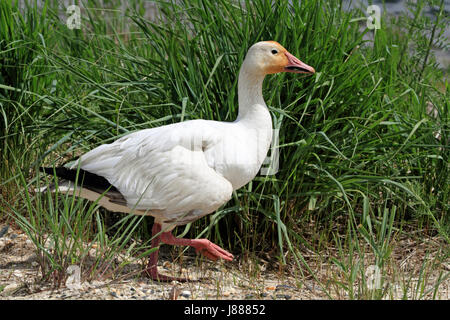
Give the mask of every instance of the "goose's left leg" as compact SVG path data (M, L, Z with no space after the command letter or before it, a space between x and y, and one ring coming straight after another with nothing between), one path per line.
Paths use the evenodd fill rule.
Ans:
M219 258L230 261L233 259L233 255L210 241L206 239L191 239L177 238L170 232L162 232L161 235L161 241L167 244L176 245L190 246L195 248L197 252L201 253L210 259L215 261Z
M159 234L161 231L161 225L156 223L152 226L152 234L153 240L152 238L151 248L157 248L150 255L148 264L146 268L143 272L145 276L147 276L153 280L161 282L170 282L175 280L181 282L185 282L190 280L186 278L173 277L164 275L159 273L157 269L158 255L159 251L159 247L161 240L161 234Z

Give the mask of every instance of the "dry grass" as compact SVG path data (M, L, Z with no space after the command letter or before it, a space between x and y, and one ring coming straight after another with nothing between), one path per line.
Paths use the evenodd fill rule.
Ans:
M42 280L34 247L24 234L19 229L11 229L0 243L0 288L6 288L5 292L0 292L2 299L113 299L117 298L133 299L133 289L154 293L136 298L157 299L170 299L177 292L176 298L183 299L182 292L190 291L189 299L345 299L353 298L360 299L380 298L385 299L431 299L446 300L450 298L450 288L448 251L439 238L414 239L405 235L391 242L392 252L382 268L382 290L368 290L366 278L364 282L359 272L351 284L347 274L332 260L340 258L339 248L331 246L320 252L306 252L302 255L314 273L315 279L305 268L301 273L293 260L284 265L276 258L246 257L238 256L233 263L212 263L203 258L190 255L180 255L182 250L168 250L164 247L159 269L164 273L178 276L182 275L194 279L203 279L198 282L158 284L140 276L145 259L137 260L124 253L117 257L118 263L128 260L129 264L116 272L110 270L97 279L88 279L82 276L81 289L73 290L64 286L57 288ZM356 265L369 266L374 264L375 258L369 246L361 243L364 248L363 256L355 253L352 259ZM97 260L93 258L82 265L85 270ZM353 285L354 296L349 295L348 285ZM93 257L97 247L90 245ZM111 290L122 293L117 295L111 294ZM15 233L14 239L8 240Z

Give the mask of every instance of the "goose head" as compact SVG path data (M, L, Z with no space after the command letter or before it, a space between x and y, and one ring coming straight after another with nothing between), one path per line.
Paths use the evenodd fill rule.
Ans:
M272 74L282 72L311 74L315 73L315 69L312 67L304 63L290 53L281 45L277 42L273 41L262 41L251 46L245 58L243 65L244 65L255 74L262 75Z

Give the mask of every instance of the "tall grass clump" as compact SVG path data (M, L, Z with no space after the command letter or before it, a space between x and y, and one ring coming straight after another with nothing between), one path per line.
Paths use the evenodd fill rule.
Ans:
M209 217L178 231L193 237L204 235L235 252L270 252L284 265L291 261L301 273L308 272L319 281L304 255L304 250L320 252L332 244L338 252L331 261L341 271L342 278L336 281L337 291L343 289L352 298L383 298L390 290L370 291L363 281L367 265L375 265L386 275L393 242L411 230L427 236L436 236L448 246L449 216L448 82L436 64L432 49L449 45L441 35L448 21L441 0L433 18L423 16L423 8L431 5L429 1L419 1L398 17L382 16L380 30L367 29L365 10L346 8L342 1L232 1L155 1L157 15L146 18L142 1L133 1L125 8L112 1L101 7L98 1L83 2L81 29L69 30L60 17L61 9L47 0L40 9L31 5L19 11L15 5L1 3L2 23L0 45L0 105L3 111L1 134L3 174L5 180L21 177L18 189L25 190L38 182L33 168L41 164L54 165L63 163L98 145L111 142L120 136L136 130L199 118L233 122L237 115L237 74L248 48L259 40L275 40L318 71L311 77L283 74L266 77L263 92L274 121L274 128L279 129L279 170L276 175L260 176L236 192L229 203ZM38 196L31 193L7 207L25 229ZM58 209L68 214L65 198L52 213L40 204L39 212L54 216ZM81 201L75 215L84 210L95 217L97 208ZM18 162L10 161L8 152L13 152ZM367 251L374 259L364 262ZM24 156L23 149L32 151Z
M73 195L63 194L56 191L54 196L49 192L35 193L31 191L24 175L20 173L14 182L23 190L17 202L8 206L15 222L36 246L36 255L40 268L42 280L51 280L55 286L61 286L67 279L71 266L78 266L83 280L91 280L108 277L113 279L117 279L124 267L141 258L149 255L154 249L148 249L150 238L140 244L132 240L136 230L142 223L143 216L124 215L122 219L110 225L106 225L99 210L98 201L89 203ZM50 180L45 178L45 186L49 188L53 185L59 186L56 178ZM140 273L140 270L135 270L130 273Z
M0 176L3 181L7 181L15 171L16 167L11 157L15 156L23 169L29 166L39 154L40 146L33 143L32 131L36 124L36 120L42 115L41 105L45 101L44 90L51 84L52 78L40 52L41 48L46 46L52 32L53 21L47 18L47 8L46 4L40 9L27 3L23 12L19 12L19 1L1 1L0 6L0 110L2 115L0 125L0 150L1 156ZM7 188L2 188L1 194L5 197L9 197ZM13 189L13 183L8 187Z

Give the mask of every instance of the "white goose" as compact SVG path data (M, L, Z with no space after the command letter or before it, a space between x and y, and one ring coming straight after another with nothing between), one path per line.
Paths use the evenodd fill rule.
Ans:
M232 261L233 255L206 239L183 239L174 237L170 231L176 226L189 223L211 213L230 200L233 191L245 185L255 177L261 166L269 149L272 137L272 120L262 95L262 85L265 75L281 72L306 73L314 73L315 69L297 59L278 43L273 41L262 41L251 46L240 69L238 84L239 112L237 119L233 122L222 122L207 120L194 120L138 131L127 135L110 144L104 144L86 153L68 167L52 168L41 168L48 174L55 174L66 181L59 184L59 192L73 193L76 189L76 195L93 201L100 198L99 204L112 211L154 216L152 247L158 247L161 241L166 244L191 246L204 255L213 260L220 258ZM157 281L186 280L159 274L157 268L158 250L151 253L145 274ZM75 189L73 184L79 167L82 186Z

